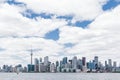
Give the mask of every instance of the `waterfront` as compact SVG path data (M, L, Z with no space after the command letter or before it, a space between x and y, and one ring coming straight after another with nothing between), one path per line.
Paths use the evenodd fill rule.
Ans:
M120 80L120 74L118 73L19 73L18 75L15 73L0 73L0 80Z

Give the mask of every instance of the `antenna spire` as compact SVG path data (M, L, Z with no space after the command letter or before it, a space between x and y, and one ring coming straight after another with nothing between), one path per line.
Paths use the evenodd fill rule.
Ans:
M31 57L31 66L32 64L33 53L32 46L31 49L31 55L30 53Z

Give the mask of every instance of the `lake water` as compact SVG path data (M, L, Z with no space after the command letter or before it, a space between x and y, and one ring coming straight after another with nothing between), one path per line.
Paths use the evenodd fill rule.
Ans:
M120 73L21 73L17 75L16 73L0 73L0 80L120 80Z

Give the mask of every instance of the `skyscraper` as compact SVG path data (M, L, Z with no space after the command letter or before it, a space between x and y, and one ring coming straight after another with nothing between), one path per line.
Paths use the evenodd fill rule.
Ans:
M98 56L95 56L94 59L95 63L98 64Z
M75 69L77 69L77 57L75 55L72 60L72 67Z
M108 63L109 67L112 67L112 60L110 59L108 59Z
M112 60L110 59L108 59L108 72L111 72L112 70Z
M44 58L44 65L48 65L49 61L49 57L47 56L45 57Z
M105 67L107 67L107 61L105 61Z
M57 60L56 63L56 68L59 66L59 62Z
M34 61L35 65L37 65L39 64L39 61L36 57L35 59L35 63Z
M50 72L55 72L56 70L55 64L53 63L51 64L50 65Z
M96 71L98 68L98 56L95 56L94 59L94 64Z
M64 57L63 59L63 63L64 65L67 64L67 57Z
M83 66L86 66L86 57L82 57L82 62Z
M39 63L42 63L42 58L39 58Z
M113 63L113 67L116 68L117 66L117 62L115 60Z
M86 60L86 57L82 57L82 63L83 67L82 65L82 70L83 72L87 72Z
M79 70L80 68L82 71L82 60L80 58L77 62L78 66L77 66Z
M34 64L35 68L34 66L35 70L34 68L35 72L39 72L39 61L36 57L35 59L35 66Z

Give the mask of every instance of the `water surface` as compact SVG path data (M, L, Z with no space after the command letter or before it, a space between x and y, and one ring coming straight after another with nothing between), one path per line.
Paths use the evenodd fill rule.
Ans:
M17 75L16 73L0 73L0 80L120 80L120 73L21 73Z

